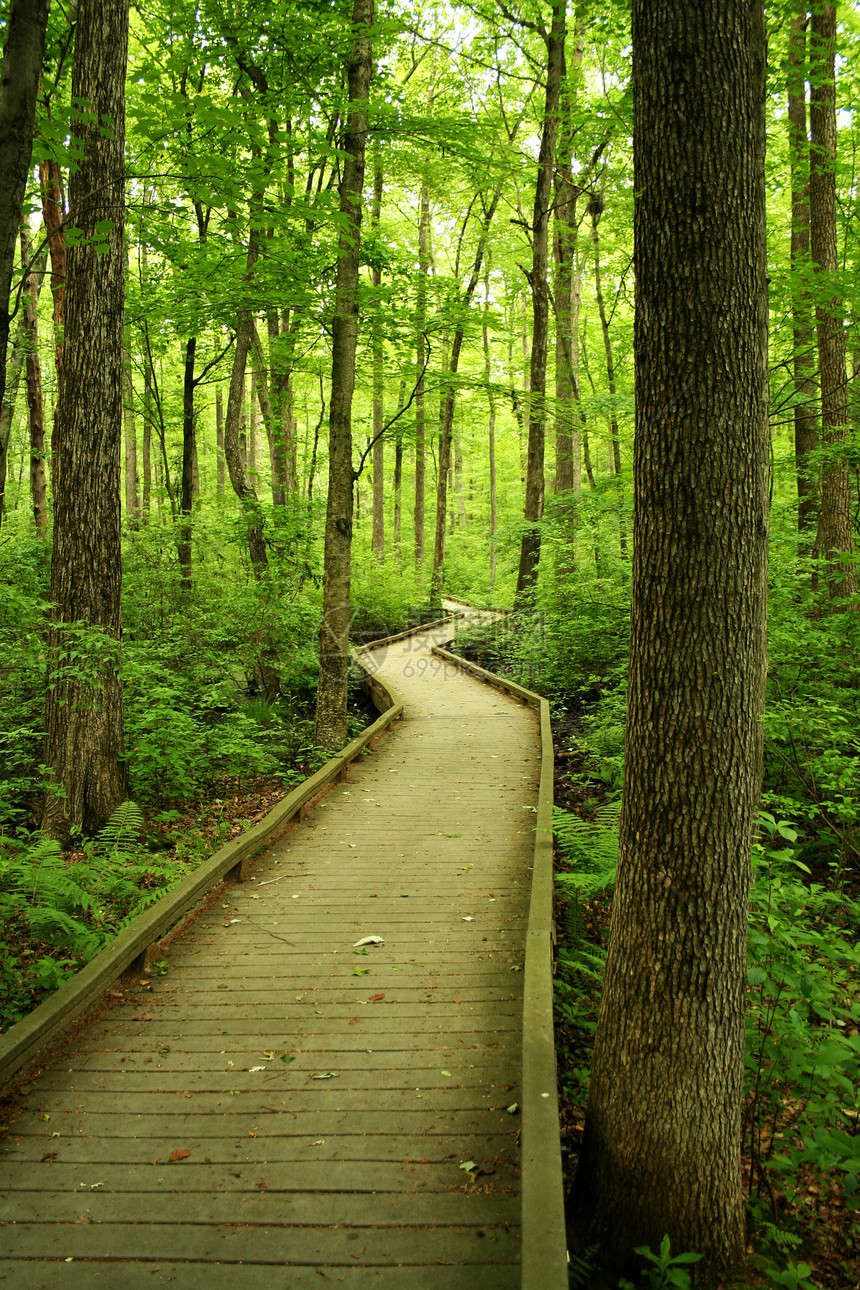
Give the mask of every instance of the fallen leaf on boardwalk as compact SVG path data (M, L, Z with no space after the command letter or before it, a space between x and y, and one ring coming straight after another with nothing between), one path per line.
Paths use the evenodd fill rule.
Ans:
M259 1181L256 1183L256 1187L261 1190L268 1189L269 1184L265 1181Z
M370 970L369 967L358 967L354 968L350 975L360 976L368 974Z
M231 919L227 921L229 922L224 926L240 923L242 919L236 918Z
M281 1055L281 1061L287 1064L291 1063L294 1059L294 1055L286 1053Z
M380 945L385 943L384 938L378 935L373 934L363 937L354 943L354 947L358 947L372 945Z
M249 1069L249 1073L255 1073L263 1071L267 1069L266 1067L262 1066L256 1066Z
M361 948L354 948L354 954L358 955L362 955L366 956L369 952L366 946Z
M372 1002L382 1001L385 997L384 991L383 993L378 993L370 996L369 1001Z
M326 1071L328 1072L315 1073L311 1077L316 1080L324 1080L333 1079L339 1077L337 1072Z
M441 1073L444 1076L451 1077L452 1073L448 1070L442 1070Z
M518 1107L518 1103L514 1102L506 1108L509 1115L513 1115L517 1113Z
M265 1060L270 1061L274 1060L278 1053L274 1050L267 1050L263 1052L263 1056Z
M467 921L469 922L474 921L474 917L472 916L463 916L462 921Z
M324 1145L325 1141L326 1140L316 1140L311 1144L314 1145Z
M191 1153L189 1150L183 1149L175 1149L170 1153L169 1160L172 1162L180 1161L189 1157Z
M351 849L356 849L357 844L348 844Z
M459 1169L469 1172L476 1170L477 1168L476 1162L470 1160L463 1162L459 1165Z

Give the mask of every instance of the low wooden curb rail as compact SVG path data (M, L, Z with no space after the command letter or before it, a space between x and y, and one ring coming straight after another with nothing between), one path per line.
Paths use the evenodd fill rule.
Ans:
M553 749L548 700L507 678L490 672L440 647L434 647L432 653L540 710L541 761L531 894L526 939L523 992L521 1239L522 1259L522 1290L568 1290L568 1275L553 1016L552 950L553 946L553 847L552 836L553 776Z
M262 820L237 839L226 844L115 937L113 941L71 979L0 1038L0 1089L47 1045L59 1039L76 1019L93 1007L103 993L138 959L145 965L157 943L219 882L233 876L242 879L252 856L273 841L296 817L303 818L321 792L342 775L349 765L403 714L402 704L388 688L361 665L366 674L365 685L373 703L381 715L351 743L276 805ZM375 642L375 649L387 642ZM412 631L427 630L423 626Z

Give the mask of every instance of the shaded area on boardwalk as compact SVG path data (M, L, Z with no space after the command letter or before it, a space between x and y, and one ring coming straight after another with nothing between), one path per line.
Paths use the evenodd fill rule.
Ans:
M407 718L329 794L312 815L262 858L249 882L228 890L169 951L167 972L137 989L91 1028L62 1063L36 1080L2 1155L0 1275L8 1286L159 1285L291 1286L334 1284L506 1290L519 1284L518 1115L508 1109L519 1101L523 953L540 754L536 714L430 655L429 644L451 633L439 628L370 654L370 663L404 701ZM354 942L372 934L384 943L356 948Z

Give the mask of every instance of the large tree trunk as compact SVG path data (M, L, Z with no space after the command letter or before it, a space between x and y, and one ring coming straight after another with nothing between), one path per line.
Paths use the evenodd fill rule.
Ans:
M27 339L26 358L26 379L30 445L30 487L35 527L39 537L46 538L48 529L47 486L45 455L43 393L38 335L38 302L46 261L45 252L33 261L27 225L22 225L20 234L21 258L24 273L23 296L24 303L23 316Z
M819 546L831 599L855 595L859 586L853 562L840 560L839 555L852 553L850 473L843 451L849 432L845 330L842 323L836 224L836 104L835 59L836 19L834 5L825 3L813 9L811 33L812 84L810 106L812 145L810 175L811 254L819 280L816 312L821 401L822 440L827 452L822 472Z
M49 0L11 0L0 80L0 404L5 389L7 352L10 324L10 298L17 243L27 180L31 163L36 101L43 60Z
M51 589L54 612L48 659L46 762L64 796L49 791L41 826L50 836L66 838L71 827L94 830L103 826L127 794L123 749L123 699L119 657L121 634L121 469L124 296L124 92L128 31L128 0L78 0L71 97L91 105L91 119L74 124L81 143L81 161L70 185L70 208L75 225L83 230L86 239L68 250L65 323L65 351L60 406ZM94 233L99 221L110 221L110 232ZM104 119L111 121L111 132L101 132ZM107 242L107 252L98 251L95 244Z
M566 19L566 0L553 0L551 28L546 37L547 55L547 80L532 229L532 275L533 325L530 369L529 424L524 515L527 527L523 533L516 592L516 603L522 606L531 596L536 582L540 551L540 531L538 525L542 515L544 496L544 454L546 411L545 400L549 310L548 273L548 241L551 207L552 179L557 131Z
M745 1250L740 1158L749 855L759 800L764 682L768 494L767 323L764 199L765 32L761 0L633 0L636 417L633 594L624 802L610 941L596 1037L584 1142L570 1202L571 1228L584 1246L597 1245L597 1260L611 1272L629 1270L636 1245L658 1246L667 1233L673 1250L702 1252L695 1284L733 1283Z
M313 740L318 746L329 749L341 746L347 737L347 704L354 469L352 459L351 419L358 323L359 258L369 93L372 65L372 53L369 29L373 19L373 0L354 0L353 23L355 38L349 61L349 112L343 143L344 158L339 201L344 224L340 234L332 338L332 368L329 431L329 480L325 536L323 614L319 638L320 665Z
M787 93L791 174L791 248L794 387L795 391L794 422L796 481L798 497L798 526L801 550L808 554L817 520L818 504L818 488L809 457L819 445L815 409L814 355L815 341L811 295L807 276L810 245L809 175L809 153L805 93L805 60L807 13L805 2L801 12L792 19L789 48Z
M430 208L428 183L425 178L422 184L420 199L419 228L419 270L416 309L417 343L416 352L417 376L415 392L416 426L415 451L414 557L416 569L419 575L423 574L425 554L425 533L426 430L425 425L424 373L426 359L426 346L424 334L426 323L426 294L429 269L429 250Z

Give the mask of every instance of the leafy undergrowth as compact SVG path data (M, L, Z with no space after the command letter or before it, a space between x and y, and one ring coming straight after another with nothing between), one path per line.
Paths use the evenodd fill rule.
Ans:
M218 849L260 821L294 785L301 783L325 761L325 756L306 743L294 760L273 775L221 776L179 803L172 795L157 795L142 806L127 801L96 837L65 853L58 844L37 834L0 840L0 920L5 928L0 953L0 1033L8 1030L103 949L114 936ZM377 717L376 710L357 692L351 701L350 739ZM253 718L256 726L268 720L266 704Z
M860 1009L857 1002L857 931L860 903L844 882L836 891L797 858L800 842L794 829L765 814L755 849L748 977L747 1080L742 1159L751 1230L749 1285L840 1290L860 1286L860 1243L857 1239L860 1083ZM584 756L578 743L580 699L575 699L556 731L556 774L559 961L556 988L556 1034L559 1060L563 1155L567 1181L572 1180L584 1127L590 1061L610 919L620 799L610 774L594 777L594 761Z
M141 810L129 802L101 834L81 848L63 854L58 844L39 837L14 849L8 845L0 858L0 915L5 929L0 951L0 1030L5 1032L96 955L117 933L221 846L256 823L287 791L282 781L264 778L241 780L232 776L213 787L208 796L168 809Z

